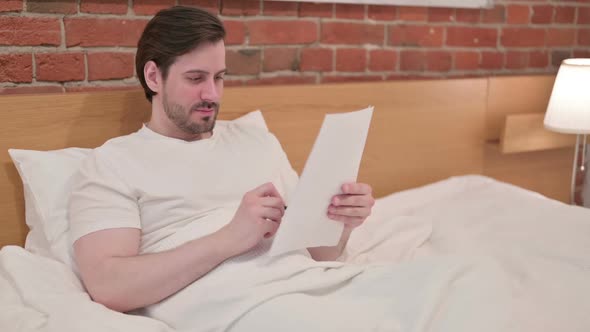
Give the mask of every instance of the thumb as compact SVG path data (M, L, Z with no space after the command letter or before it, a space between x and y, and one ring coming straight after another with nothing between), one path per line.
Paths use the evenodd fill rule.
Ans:
M270 220L266 220L265 228L266 228L264 236L265 238L269 238L273 236L274 236L277 231L280 224L277 222L272 221Z

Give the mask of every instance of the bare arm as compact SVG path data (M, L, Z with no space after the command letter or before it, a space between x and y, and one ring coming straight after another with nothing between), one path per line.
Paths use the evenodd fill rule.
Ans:
M231 222L218 231L209 235L186 243L174 249L158 253L138 255L141 239L140 230L131 228L108 229L88 234L77 240L74 244L75 257L85 286L94 300L116 311L124 312L143 307L158 302L175 293L206 274L228 258L248 251L263 239L275 233L284 212L284 203L273 185L269 183L255 189L245 195L239 208Z
M353 228L345 227L340 240L337 246L329 247L322 247L308 248L308 250L313 259L317 261L332 261L336 260L343 252L346 246L352 232Z
M74 250L83 281L94 300L114 310L123 312L146 306L158 302L203 276L226 259L237 254L235 246L231 246L227 237L221 231L202 238L191 241L174 249L154 254L138 255L140 239L140 230L128 228L102 230L89 234L75 242Z

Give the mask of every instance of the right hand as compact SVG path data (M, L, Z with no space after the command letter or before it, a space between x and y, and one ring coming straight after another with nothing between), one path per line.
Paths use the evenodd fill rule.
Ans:
M240 205L230 223L223 228L229 235L239 254L248 251L254 247L265 238L273 236L276 232L278 228L285 211L284 209L285 205L281 196L273 184L269 182L262 185L246 193L243 197Z

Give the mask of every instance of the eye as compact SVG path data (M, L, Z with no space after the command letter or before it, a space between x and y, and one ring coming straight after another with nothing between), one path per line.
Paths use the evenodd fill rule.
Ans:
M217 81L222 80L225 78L222 76L216 76L215 79Z
M203 79L203 77L201 76L197 76L195 77L187 77L190 81L199 82L197 81L202 81Z

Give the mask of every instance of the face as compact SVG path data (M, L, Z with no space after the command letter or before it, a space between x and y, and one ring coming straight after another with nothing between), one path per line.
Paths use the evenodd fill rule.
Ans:
M188 139L197 139L209 137L213 130L219 109L220 102L223 92L223 77L225 73L225 49L223 41L201 45L192 51L177 58L175 62L169 68L168 76L162 82L162 88L158 98L161 103L161 109L165 115L163 119L168 130L173 132L172 136L176 136Z

